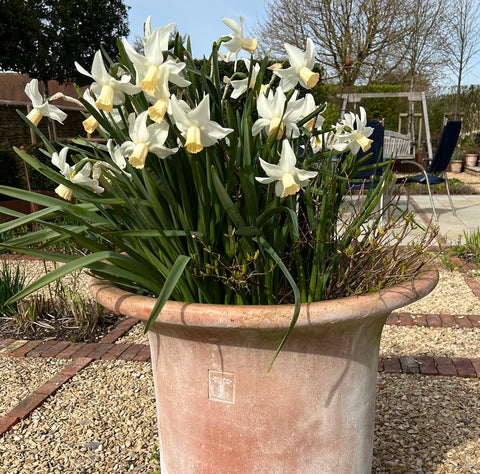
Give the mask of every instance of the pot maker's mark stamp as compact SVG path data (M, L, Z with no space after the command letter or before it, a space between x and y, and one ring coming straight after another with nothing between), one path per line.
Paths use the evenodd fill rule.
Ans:
M235 375L231 373L209 370L209 400L233 404L235 401Z

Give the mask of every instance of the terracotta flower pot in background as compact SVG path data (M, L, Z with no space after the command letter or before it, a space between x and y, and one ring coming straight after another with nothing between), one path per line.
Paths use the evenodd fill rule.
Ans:
M162 473L262 473L369 474L371 469L379 343L383 325L390 312L423 297L435 287L438 277L436 270L428 270L415 279L397 287L366 295L303 305L295 328L269 371L275 351L290 322L293 306L224 306L168 302L149 333L156 398ZM100 304L118 313L147 320L156 299L128 293L103 280L91 279L90 292Z
M450 164L450 169L452 173L459 173L462 171L462 167L463 165L462 161L452 161Z
M465 157L465 161L466 167L474 167L477 165L478 155L476 154L466 154Z

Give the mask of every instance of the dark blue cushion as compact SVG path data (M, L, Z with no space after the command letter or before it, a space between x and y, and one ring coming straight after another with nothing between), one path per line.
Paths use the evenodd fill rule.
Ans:
M426 180L424 175L422 174L418 174L420 175L411 176L404 178L398 178L396 182L418 183L422 184L426 184ZM428 180L430 185L434 185L443 183L445 180L444 178L434 175L428 175Z

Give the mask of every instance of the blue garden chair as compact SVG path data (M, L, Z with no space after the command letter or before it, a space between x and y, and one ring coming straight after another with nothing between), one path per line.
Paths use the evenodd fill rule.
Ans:
M438 223L438 216L435 207L431 187L445 182L447 194L449 199L451 209L456 216L456 213L450 193L446 171L456 146L460 133L461 125L461 121L448 121L444 127L436 150L433 158L425 158L424 163L429 166L426 168L419 163L414 162L410 160L402 163L408 163L419 168L421 173L416 175L397 178L396 182L407 185L407 191L409 183L417 183L426 185L435 219ZM407 199L407 206L410 197L408 192Z

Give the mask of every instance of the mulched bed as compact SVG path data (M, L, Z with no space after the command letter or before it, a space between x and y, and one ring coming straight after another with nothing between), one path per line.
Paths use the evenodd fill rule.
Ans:
M43 315L34 323L19 324L13 317L0 316L0 339L9 339L7 338L30 340L52 340L78 342L97 342L103 337L114 329L124 318L110 313L105 313L101 321L92 329L75 326L73 319L63 319L53 318L48 315Z
M8 338L28 340L51 340L77 342L97 342L114 329L126 317L117 315L105 310L102 319L93 328L85 327L78 327L72 315L67 316L46 314L38 315L33 323L28 322L20 324L14 317L4 315L0 313L0 339L8 339ZM33 274L37 271L30 266L37 262L41 265L42 260L38 258L25 255L5 254L1 257L13 262L25 262L27 274ZM83 295L84 289L78 291Z

